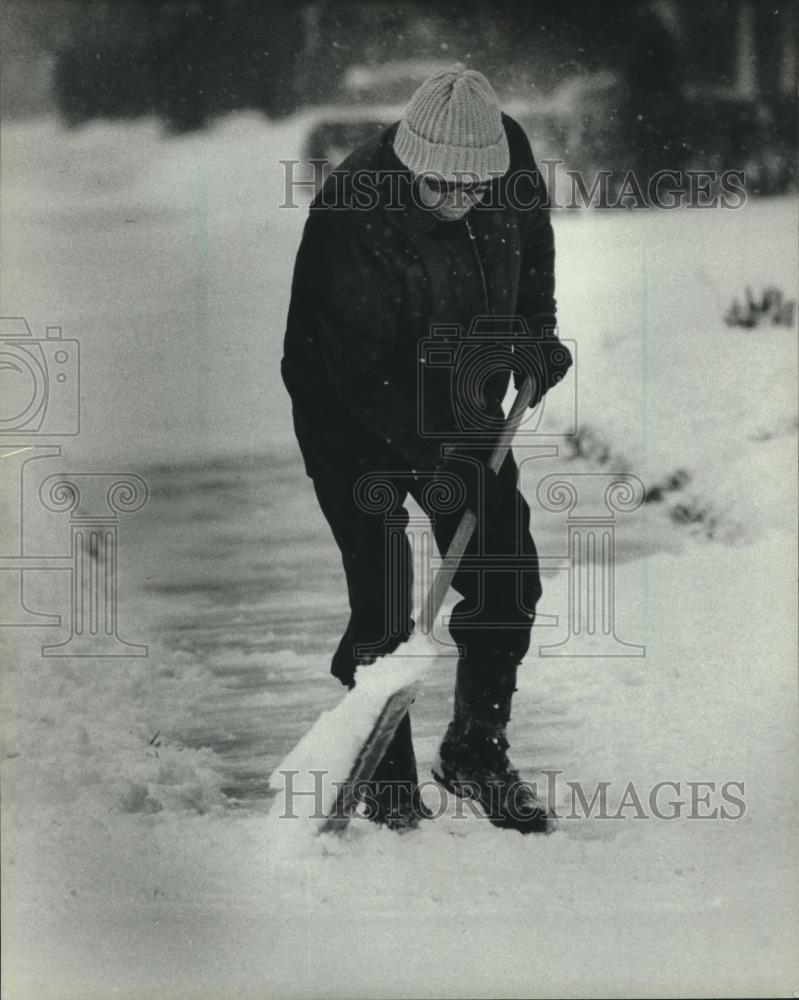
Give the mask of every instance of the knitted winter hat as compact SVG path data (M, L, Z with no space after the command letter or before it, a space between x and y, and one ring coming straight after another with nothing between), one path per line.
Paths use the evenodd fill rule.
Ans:
M464 181L464 174L475 174L480 181L487 181L506 172L509 166L509 150L496 94L484 75L459 63L431 75L416 91L405 111L394 138L394 150L401 161L413 174L435 173L450 181Z

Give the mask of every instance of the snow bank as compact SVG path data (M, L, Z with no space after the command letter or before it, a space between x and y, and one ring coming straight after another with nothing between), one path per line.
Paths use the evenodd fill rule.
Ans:
M275 126L257 115L238 115L222 121L206 132L179 137L165 136L155 121L95 124L69 131L48 120L4 126L2 157L3 236L3 314L26 317L36 337L44 337L45 325L62 325L65 336L81 343L81 435L65 442L65 453L74 465L128 467L181 458L194 461L208 456L262 455L292 440L289 402L278 375L294 256L305 218L302 209L280 209L285 199L284 173L279 161L296 157L303 133L296 121Z
M796 519L793 485L796 456L797 403L794 389L797 366L797 329L769 326L748 330L727 327L722 317L747 286L756 290L776 284L794 301L797 297L797 203L791 198L750 203L739 211L680 211L604 215L600 212L573 214L557 230L561 333L578 341L577 392L581 430L590 458L600 457L611 468L635 472L651 488L685 472L688 484L666 497L666 505L677 519L695 524L700 532L727 540L756 536L776 525L790 530ZM548 426L557 428L567 401L564 397L551 399Z
M274 216L275 221L287 215L275 209L285 201L285 175L279 161L300 156L306 126L299 117L276 124L253 112L222 117L205 130L172 137L157 119L145 118L134 122L94 121L78 128L66 128L55 119L43 118L4 125L3 169L4 215L50 224L63 219L76 226L104 215L110 223L143 216L147 220L173 221L183 214L201 216L215 224L227 219L252 227Z
M220 685L211 672L179 652L152 652L149 659L123 661L107 659L54 660L37 657L30 647L17 643L13 649L4 645L8 663L5 680L4 754L5 797L22 816L51 815L63 807L97 818L113 813L157 813L164 811L202 813L224 810L223 773L215 753L210 748L190 749L175 743L174 733L189 727L194 706Z

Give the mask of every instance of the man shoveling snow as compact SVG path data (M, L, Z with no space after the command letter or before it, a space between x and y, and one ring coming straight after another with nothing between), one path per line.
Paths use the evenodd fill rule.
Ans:
M541 586L528 506L518 489L518 469L510 451L496 474L485 462L503 420L502 404L512 370L517 384L533 376L532 408L567 371L572 359L555 334L554 243L544 188L523 129L503 112L486 77L459 64L431 76L413 96L401 120L353 152L329 178L312 205L296 261L282 370L293 404L295 430L307 472L342 555L352 616L332 660L332 672L347 688L355 685L357 668L393 651L412 634L412 552L404 532L400 546L387 547L387 526L364 499L364 484L376 475L390 489L392 540L409 519L402 505L408 494L430 515L437 546L446 553L466 508L476 513L479 522L451 584L461 596L450 620L450 634L459 647L454 715L441 744L433 775L450 791L476 798L494 824L529 832L547 829L547 815L509 759L506 731L519 663L527 651ZM426 810L420 800L409 716L405 714L371 781L369 818L401 830L416 826ZM476 571L467 560L478 557L491 563Z

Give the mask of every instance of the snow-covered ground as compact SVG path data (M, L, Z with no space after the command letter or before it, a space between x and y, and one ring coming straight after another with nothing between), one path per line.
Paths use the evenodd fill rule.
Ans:
M266 785L268 775L319 713L341 698L326 665L346 614L338 556L300 466L278 370L289 279L304 212L276 209L285 193L279 160L297 155L301 122L275 126L243 114L197 136L165 140L154 123L98 124L70 133L45 120L3 129L2 315L25 315L37 337L52 323L81 340L82 422L80 437L63 441L62 457L30 464L30 502L40 478L58 469L139 470L151 487L148 505L120 522L120 635L150 645L146 659L42 659L41 642L64 639L63 629L3 630L3 994L11 999L41 997L791 995L797 988L796 788L798 775L795 613L796 328L728 329L721 319L734 297L773 284L796 298L796 201L755 201L739 211L556 215L561 334L578 342L576 389L585 458L530 461L522 474L542 555L565 554L566 519L536 504L540 474L626 469L653 486L687 472L682 488L618 521L617 627L620 638L647 646L645 658L550 658L537 651L565 636L566 574L548 571L536 638L522 674L510 733L518 762L531 780L556 770L560 829L549 838L523 838L451 812L403 839L357 820L342 840L308 840L299 821L283 820L296 851L276 850ZM422 775L428 770L450 709L452 669L431 675L412 711ZM570 819L569 781L590 792L605 780L612 816L632 781L649 818L628 805L617 818ZM68 611L66 574L26 574L25 597L38 611ZM64 517L28 509L27 551L43 551L45 533L67 551ZM544 427L556 434L570 413L573 380L547 402ZM744 812L739 818L687 818L725 806L722 785L741 782ZM653 817L648 795L662 781L658 807L685 803L675 819ZM715 782L708 802L691 803L691 782Z

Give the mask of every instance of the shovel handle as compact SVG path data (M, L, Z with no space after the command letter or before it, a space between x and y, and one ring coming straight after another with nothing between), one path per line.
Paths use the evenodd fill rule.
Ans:
M419 630L424 633L429 632L435 619L439 612L451 583L477 524L477 515L468 508L463 515L440 567L436 573L423 605L419 626ZM488 463L488 466L493 473L498 473L506 457L523 416L533 397L534 386L532 378L527 376L518 391Z

